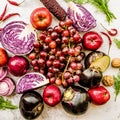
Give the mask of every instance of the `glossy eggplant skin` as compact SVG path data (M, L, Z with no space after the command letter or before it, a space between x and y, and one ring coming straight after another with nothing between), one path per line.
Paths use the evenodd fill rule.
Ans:
M42 112L44 107L43 100L43 99L39 93L35 91L30 91L26 92L22 95L20 100L19 107L21 113L24 118L28 120L32 120L38 117Z
M96 87L100 84L102 77L103 76L101 71L98 69L91 67L92 68L85 69L80 76L80 79L79 84L82 86L89 88Z
M89 69L89 65L90 66L92 62L101 57L105 56L106 54L100 51L94 51L90 52L85 58L85 61L84 62L86 70L88 67Z
M88 99L88 95L87 91L83 88L79 86L73 86L68 88L64 91L63 96L61 103L65 111L70 114L79 115L85 113L88 107L89 100Z

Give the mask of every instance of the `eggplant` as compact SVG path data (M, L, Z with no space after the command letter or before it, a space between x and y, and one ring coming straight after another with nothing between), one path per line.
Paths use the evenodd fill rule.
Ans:
M79 115L85 113L88 107L89 99L88 100L88 95L87 91L83 88L79 86L71 86L69 87L64 91L61 103L64 109L67 113L75 115Z
M93 67L89 67L91 68L86 69L81 73L80 78L79 84L85 87L89 88L93 87L97 87L100 83L103 75L101 71L101 70L98 69Z
M29 91L27 92L26 92L21 96L19 104L19 108L21 113L24 118L29 120L37 118L42 112L44 107L43 100L42 96L37 92L35 91Z
M89 67L93 61L95 61L97 59L106 55L104 52L98 51L94 51L90 52L85 58L85 61L84 62L86 70L88 67L89 69Z

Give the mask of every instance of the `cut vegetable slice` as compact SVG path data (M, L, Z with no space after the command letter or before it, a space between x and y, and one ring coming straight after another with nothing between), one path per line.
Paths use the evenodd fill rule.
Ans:
M26 91L38 88L43 86L49 83L49 80L45 78L45 76L39 73L33 72L29 73L28 73L21 77L18 81L16 88L16 92L18 93L22 93Z
M102 71L100 72L104 72L108 67L110 63L110 57L108 56L105 56L101 57L97 59L93 62L91 63L90 67L98 68Z
M11 95L14 91L15 89L15 85L12 79L7 77L5 78L1 81L0 82L0 96L7 96Z
M67 14L68 18L72 20L73 22L73 26L80 32L85 32L95 27L96 27L96 20L95 19L89 11L84 7L79 4L75 3L71 1L70 3L69 1L69 6L67 12Z
M29 53L33 48L33 44L36 38L36 34L34 30L31 26L27 24L22 21L13 21L15 22L11 22L6 25L2 30L0 34L1 42L2 46L10 52L16 55L25 55Z
M4 79L7 75L7 69L3 67L0 67L0 81Z

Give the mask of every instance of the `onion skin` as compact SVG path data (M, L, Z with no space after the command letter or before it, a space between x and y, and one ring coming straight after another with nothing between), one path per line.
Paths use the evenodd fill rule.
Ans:
M8 62L8 70L12 75L17 76L21 76L25 74L25 72L26 74L29 68L29 62L25 57L21 56L14 56L10 58Z
M0 81L1 81L7 76L7 72L8 74L7 68L3 67L0 67Z

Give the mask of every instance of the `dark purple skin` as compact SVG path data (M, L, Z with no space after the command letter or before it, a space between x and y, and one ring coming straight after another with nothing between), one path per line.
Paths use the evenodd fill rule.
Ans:
M19 104L19 109L22 115L25 119L32 120L38 117L42 112L44 107L43 100L42 96L37 92L35 91L29 91L27 92L26 92L21 96Z
M93 68L87 68L89 69L85 69L80 76L80 79L79 84L82 86L89 88L97 87L99 84L100 86L100 84L102 77L102 72L100 70Z
M78 115L82 114L86 112L88 108L88 105L89 99L87 91L83 88L79 86L73 86L68 88L64 91L63 95L62 102L61 102L64 109L67 113L71 114ZM65 92L67 91L73 91L67 94L69 94L69 97L67 96Z

